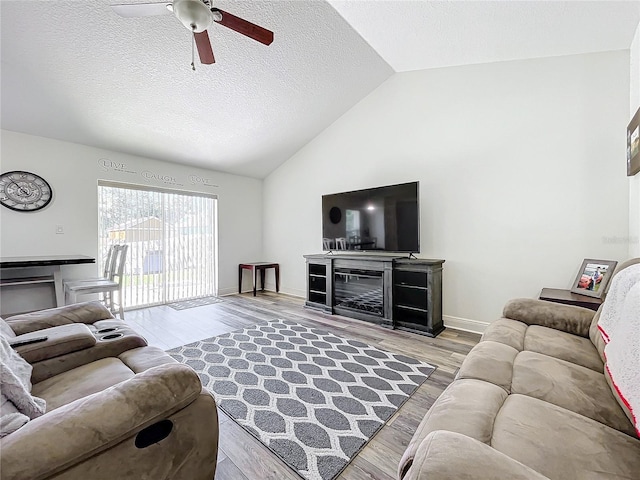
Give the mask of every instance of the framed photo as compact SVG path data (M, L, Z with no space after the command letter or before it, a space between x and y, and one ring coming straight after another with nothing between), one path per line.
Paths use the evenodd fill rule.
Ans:
M572 288L571 292L583 295L599 298L603 298L617 262L613 261L589 259L584 259Z
M638 110L627 127L627 176L633 176L640 172L640 108Z

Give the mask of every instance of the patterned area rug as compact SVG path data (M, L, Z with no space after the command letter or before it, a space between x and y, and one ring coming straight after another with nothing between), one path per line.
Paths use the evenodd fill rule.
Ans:
M222 302L222 299L214 296L207 297L203 297L166 304L170 307L176 310L183 310L191 308L214 304L217 303Z
M309 480L330 480L336 477L384 424L436 368L404 355L387 352L358 341L346 339L322 330L304 326L288 320L274 320L242 330L185 345L167 352L178 361L189 365L197 371L204 386L212 392L220 408L265 445L302 477Z

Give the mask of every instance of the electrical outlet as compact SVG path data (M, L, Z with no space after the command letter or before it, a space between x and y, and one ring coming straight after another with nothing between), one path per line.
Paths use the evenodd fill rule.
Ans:
M56 234L64 234L64 229L63 225L56 225Z

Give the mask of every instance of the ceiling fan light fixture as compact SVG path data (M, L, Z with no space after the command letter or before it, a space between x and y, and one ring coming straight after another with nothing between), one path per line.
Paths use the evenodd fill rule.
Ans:
M204 31L211 25L213 18L208 6L199 0L174 0L172 5L174 13L184 26L195 33L199 33Z

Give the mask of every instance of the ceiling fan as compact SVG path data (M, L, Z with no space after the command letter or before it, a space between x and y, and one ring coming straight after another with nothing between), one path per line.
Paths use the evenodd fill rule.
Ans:
M174 14L185 27L193 32L195 44L202 64L214 64L215 60L207 31L210 26L215 22L261 43L269 46L273 41L274 35L271 31L212 6L213 0L175 0L171 2L124 4L110 6L116 13L124 17L136 17ZM191 67L195 70L193 62Z

